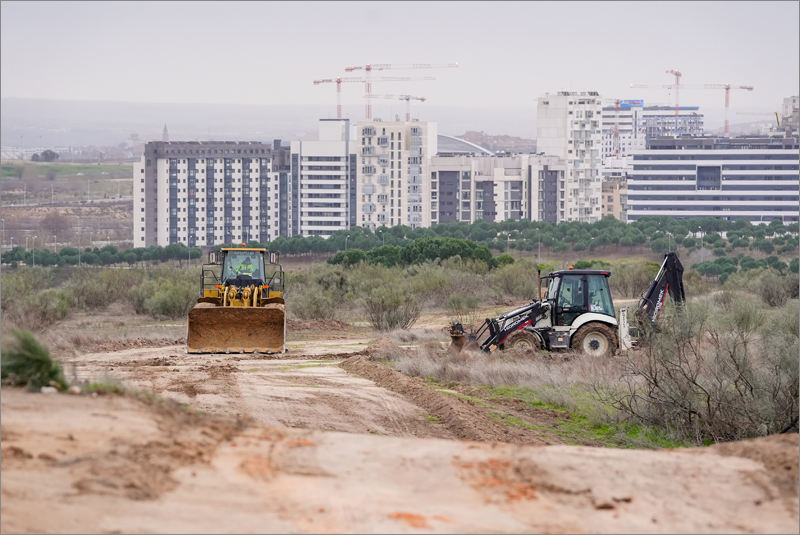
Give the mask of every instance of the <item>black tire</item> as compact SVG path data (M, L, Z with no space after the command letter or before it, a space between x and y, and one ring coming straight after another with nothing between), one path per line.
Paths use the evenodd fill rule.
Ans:
M614 355L618 345L615 329L611 326L600 323L593 322L581 326L571 340L571 346L574 351L593 357L610 357Z
M512 349L532 350L538 353L541 349L539 340L535 334L529 331L523 330L518 330L507 337L503 344L503 350Z

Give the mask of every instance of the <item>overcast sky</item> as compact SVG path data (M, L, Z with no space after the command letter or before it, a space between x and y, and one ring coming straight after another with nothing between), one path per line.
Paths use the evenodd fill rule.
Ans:
M665 89L629 89L630 83L661 85L673 82L665 69L680 69L684 84L723 83L755 86L755 92L731 91L732 108L777 108L784 97L798 94L799 2L207 2L1 2L0 91L3 97L18 97L110 101L263 104L336 104L334 84L314 86L313 79L350 75L343 68L371 63L459 63L456 69L382 71L385 76L436 76L436 81L374 84L373 93L421 95L442 106L535 106L535 97L560 90L594 90L609 98L644 98L646 103L665 103L672 98ZM684 90L680 103L721 108L724 103L724 91ZM363 103L363 85L343 83L343 103Z

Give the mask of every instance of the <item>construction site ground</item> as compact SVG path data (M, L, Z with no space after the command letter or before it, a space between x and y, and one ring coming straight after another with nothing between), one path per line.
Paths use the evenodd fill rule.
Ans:
M629 450L609 448L589 437L564 435L562 424L570 414L459 383L444 385L422 378L410 377L368 357L384 340L364 326L289 320L288 353L279 355L186 355L180 339L113 340L61 356L67 376L94 385L95 394L36 394L9 387L2 388L2 464L0 532L406 532L798 532L798 434L780 435L710 447L667 450ZM447 341L438 316L421 320L429 339Z

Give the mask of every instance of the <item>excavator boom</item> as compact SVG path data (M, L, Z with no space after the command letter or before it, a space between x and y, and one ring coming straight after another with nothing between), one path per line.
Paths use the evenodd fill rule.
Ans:
M648 322L652 327L656 324L664 305L666 296L670 295L675 303L685 303L685 292L683 282L683 267L675 252L670 252L665 255L665 259L657 274L639 304L636 316L640 322Z

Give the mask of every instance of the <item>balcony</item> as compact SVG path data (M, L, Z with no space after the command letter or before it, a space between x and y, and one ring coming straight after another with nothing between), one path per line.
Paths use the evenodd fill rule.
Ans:
M408 194L407 199L408 203L421 203L422 201L422 196L419 194Z
M388 195L384 194L379 194L378 196L377 194L377 199L378 203L385 204L389 203L388 202Z
M366 166L362 166L362 174L367 175L374 175L376 172L376 167L372 165L364 165Z
M389 165L389 159L385 156L379 156L378 159L378 166L382 166L384 167Z
M390 182L389 181L388 175L384 174L380 174L382 175L378 175L377 182L382 185L386 185Z
M408 181L407 179L408 184L413 185L421 185L422 183L422 176L418 174L413 174L408 176Z
M370 184L363 184L361 189L361 193L370 195L375 193L376 191L376 185L374 184L368 183Z
M421 223L422 219L422 215L417 213L413 213L408 215L408 221L411 223Z
M422 148L419 146L412 146L410 149L410 156L415 157L422 156Z
M380 222L384 222L384 224L387 220L387 214L385 213L378 213L376 217L377 221Z
M385 136L379 136L377 139L377 146L388 146L388 138Z
M410 130L411 137L412 136L421 136L422 134L422 128L418 126L412 126Z
M376 212L376 204L372 203L364 203L362 206L362 212L365 213L372 213Z
M363 128L362 129L362 136L375 136L377 130L373 127L365 127Z
M376 154L376 147L374 146L363 146L361 150L361 155L364 156L371 156Z

